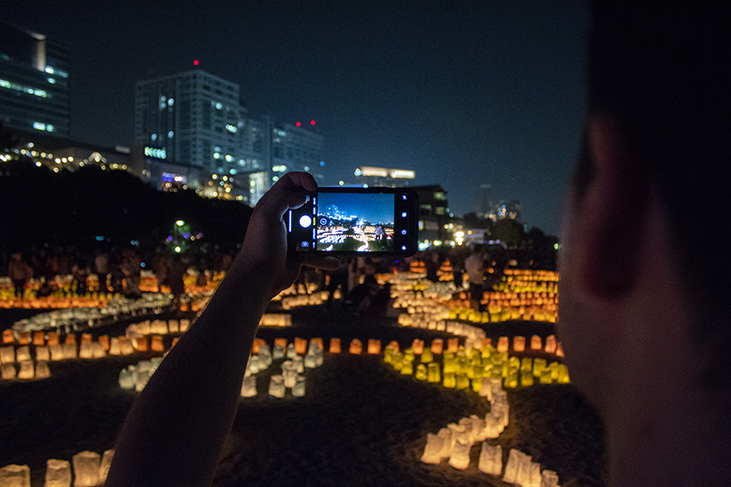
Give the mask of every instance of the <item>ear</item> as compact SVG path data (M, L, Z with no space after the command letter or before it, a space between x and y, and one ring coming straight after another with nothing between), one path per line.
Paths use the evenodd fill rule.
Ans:
M647 215L649 180L645 169L624 129L617 119L610 115L601 114L590 117L588 129L588 155L591 159L592 177L583 195L575 204L576 229L580 254L578 276L585 290L601 298L611 298L623 295L630 290L636 278L642 245L643 229Z

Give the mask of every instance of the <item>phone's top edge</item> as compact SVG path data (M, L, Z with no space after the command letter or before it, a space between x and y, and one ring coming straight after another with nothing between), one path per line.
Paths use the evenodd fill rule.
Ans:
M408 188L398 188L374 186L366 188L360 187L329 186L319 186L315 192L319 191L326 192L330 191L335 192L351 193L352 192L377 192L400 193L412 193L416 194L415 190Z

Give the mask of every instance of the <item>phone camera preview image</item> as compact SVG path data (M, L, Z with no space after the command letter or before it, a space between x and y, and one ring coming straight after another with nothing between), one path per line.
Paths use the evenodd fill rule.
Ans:
M289 248L295 251L353 254L368 253L399 255L411 255L416 251L418 232L416 222L416 193L388 188L364 190L335 188L322 188L318 193L309 195L305 204L301 208L290 211L287 217Z

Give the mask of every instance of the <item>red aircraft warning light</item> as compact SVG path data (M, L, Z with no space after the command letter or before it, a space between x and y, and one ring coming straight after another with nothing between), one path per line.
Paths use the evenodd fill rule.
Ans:
M296 126L299 127L301 126L301 122L297 121L299 122L296 122Z
M316 124L315 120L313 120L309 123L314 126Z
M199 61L198 60L194 60L193 63L196 67L197 66L199 65Z

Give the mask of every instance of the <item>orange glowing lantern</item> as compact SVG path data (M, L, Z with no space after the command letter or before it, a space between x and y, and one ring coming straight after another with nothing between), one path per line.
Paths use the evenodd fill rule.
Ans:
M501 336L503 337L499 337L497 345L497 351L500 352L508 352L509 348L509 340L507 336Z
M144 352L148 351L148 343L146 337L140 336L141 337L136 337L132 338L132 345L134 349L140 352Z
M399 352L400 348L399 344L397 341L393 340L389 342L388 347L392 347L391 348L394 354L395 353Z
M43 332L41 331L35 331L33 335L33 339L32 343L37 346L41 346L45 345L45 336Z
M81 339L81 344L90 344L92 341L92 335L88 333L83 333Z
M451 338L449 339L448 340L448 348L447 346L448 351L452 352L453 353L457 353L459 348L459 339L457 338Z
M151 343L150 347L152 351L160 352L164 352L164 350L163 337L159 335L153 335L151 338Z
M119 338L113 337L115 338L111 338L110 347L108 351L110 355L121 355L121 348Z
M525 350L526 341L524 336L515 336L513 339L513 348L514 352L524 352Z
M443 339L434 339L432 342L431 346L431 350L434 355L439 355L443 353Z
M306 354L308 341L307 339L299 338L295 338L294 341L295 346L295 350L297 354L302 355Z
M555 353L556 352L557 344L555 335L551 335L546 338L545 348L545 352L551 354Z
M556 356L561 357L565 357L564 352L562 348L562 346L560 342L557 343L556 352Z
M413 340L412 347L411 347L416 355L420 355L423 353L424 349L424 341L421 340L417 338Z
M253 342L252 349L252 353L254 354L258 354L261 346L266 344L265 340L264 340L260 338L255 338Z
M349 353L354 354L362 354L363 350L363 345L361 341L356 338L351 341L349 349Z
M172 342L171 344L171 348L175 346L178 342L180 339L180 337L174 337Z
M379 354L381 350L381 344L380 340L371 339L370 338L368 342L367 353L370 354Z
M337 354L341 353L341 342L340 338L331 338L330 342L329 353Z
M324 343L322 338L311 338L310 341L310 346L311 348L313 344L318 346L320 350L324 351Z
M76 345L76 336L73 334L69 334L65 336L64 344L71 345Z
M285 338L275 338L274 343L274 345L281 345L284 350L286 350L287 346L287 339Z
M55 332L49 332L48 334L48 338L47 345L50 346L56 346L60 344L59 334Z
M98 337L98 341L102 346L105 351L109 351L110 347L110 343L109 336L107 335L102 335Z
M26 331L24 331L19 333L18 342L18 344L23 345L28 345L30 342L30 332Z
M540 350L543 348L542 343L541 337L537 335L533 335L531 338L531 342L530 346L531 350Z
M3 331L3 343L6 344L10 344L14 343L15 339L13 330L11 329L7 329Z

